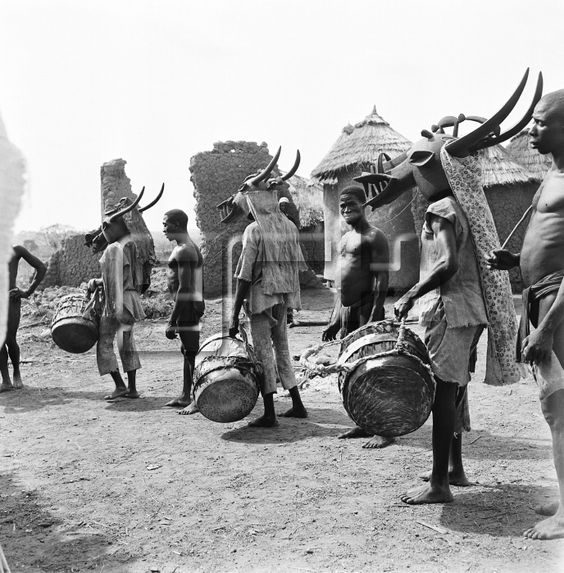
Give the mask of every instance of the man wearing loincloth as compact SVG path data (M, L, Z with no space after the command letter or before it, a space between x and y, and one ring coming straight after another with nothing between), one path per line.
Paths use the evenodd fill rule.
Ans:
M344 234L339 244L339 262L337 276L337 297L328 325L322 334L322 341L334 340L338 332L342 338L369 322L384 320L384 304L387 292L389 275L388 269L389 259L389 249L387 239L382 231L369 223L365 215L364 204L366 200L364 189L357 185L349 185L342 190L340 196L340 211L344 221L353 228ZM362 447L367 448L382 448L393 442L392 438L375 436ZM373 434L362 428L356 427L338 437L342 438L351 438L373 436Z
M0 387L0 392L23 388L20 370L20 348L17 341L17 332L19 327L21 314L21 300L28 298L33 293L44 278L47 268L45 264L20 244L12 247L12 255L8 264L9 298L6 336L0 348L0 369L2 380ZM32 281L25 291L16 286L19 264L22 259L35 269ZM13 366L13 385L10 377L8 367L8 356Z
M537 512L551 516L524 532L525 536L534 539L550 539L564 537L564 284L563 280L564 274L564 89L544 95L535 108L533 114L533 125L529 133L531 145L542 154L552 154L553 162L533 200L532 215L523 242L521 251L518 255L502 249L490 252L489 262L493 268L506 269L519 265L524 286L523 297L523 310L517 351L522 361L531 364L534 377L539 387L539 395L542 411L551 431L554 460L559 486L559 501L541 508ZM535 328L529 332L529 323Z
M133 335L134 322L145 317L141 304L139 291L142 287L143 278L137 264L137 249L123 216L137 204L135 203L121 210L113 210L107 213L102 228L103 235L108 244L100 260L101 277L91 279L88 284L88 291L93 293L102 286L104 304L99 327L99 339L97 345L97 362L100 375L110 374L115 384L115 390L104 398L110 401L119 397L138 398L139 394L136 388L136 372L141 366ZM114 342L116 338L122 366L127 375L128 385L126 386L120 373L114 348Z
M181 395L166 404L167 406L184 408L177 413L184 414L191 414L198 411L196 404L192 399L192 389L195 358L199 348L200 330L200 320L204 312L205 306L203 295L203 276L202 271L203 259L199 249L190 237L187 229L188 217L183 210L174 209L165 213L163 220L163 233L168 240L176 242L176 246L173 250L168 260L167 282L169 291L174 300L174 306L165 333L167 339L174 339L178 335L181 342L181 351L184 357L183 374L183 386Z

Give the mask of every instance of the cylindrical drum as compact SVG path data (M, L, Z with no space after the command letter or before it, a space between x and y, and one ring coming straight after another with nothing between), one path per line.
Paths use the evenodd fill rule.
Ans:
M51 326L51 335L55 343L62 349L71 353L82 353L91 349L98 339L98 326L92 303L87 300L83 294L70 294L61 299L54 315Z
M200 412L207 418L213 421L225 423L241 420L252 411L257 401L259 393L259 381L260 371L252 353L252 348L242 340L219 334L207 339L200 347L196 360L196 364L194 372L194 398Z
M426 347L416 334L407 328L402 327L390 320L386 320L365 325L343 339L339 363L351 363L363 358L351 371L339 373L339 388L341 392L345 409L353 421L360 427L376 435L387 437L399 436L415 431L427 420L433 405L435 390L435 381L430 368L430 361Z

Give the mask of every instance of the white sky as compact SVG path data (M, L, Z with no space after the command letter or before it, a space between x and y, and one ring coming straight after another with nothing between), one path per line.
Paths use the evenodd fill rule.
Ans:
M564 2L558 0L299 0L0 0L0 110L10 139L22 150L28 161L29 187L16 227L20 231L62 222L83 230L99 224L100 165L112 159L123 158L135 193L145 184L150 198L165 180L167 192L159 205L146 214L150 229L160 230L162 213L171 208L184 208L193 221L193 189L189 179L189 158L198 152L212 149L213 142L229 140L266 141L271 151L282 145L281 169L290 168L297 148L303 153L299 175L308 176L340 134L344 125L362 120L376 104L378 112L399 132L411 140L443 116L458 113L489 116L508 99L528 65L535 76L541 70L545 78L545 92L564 87ZM531 80L525 98L533 93Z

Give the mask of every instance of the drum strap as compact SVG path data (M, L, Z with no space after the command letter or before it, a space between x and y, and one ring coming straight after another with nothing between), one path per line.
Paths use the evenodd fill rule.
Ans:
M358 339L349 345L346 349L339 357L338 364L343 364L356 352L364 346L379 342L391 342L396 344L396 338L390 333L378 334L373 332L373 334L362 336L364 337Z

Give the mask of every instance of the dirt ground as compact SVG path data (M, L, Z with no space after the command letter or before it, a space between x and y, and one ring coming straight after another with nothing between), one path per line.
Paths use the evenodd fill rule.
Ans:
M164 320L145 321L135 327L144 365L137 378L142 398L108 403L102 399L112 382L97 375L94 350L79 356L65 353L52 343L47 326L23 324L20 331L25 389L0 395L0 484L0 540L13 573L94 571L99 572L279 571L550 572L564 570L563 541L526 541L521 533L538 519L533 506L555 496L557 489L548 429L541 415L535 387L529 379L505 388L482 385L483 359L469 391L473 430L463 438L467 472L475 486L454 489L454 504L410 507L398 500L401 493L419 481L419 475L430 469L430 422L383 451L362 449L362 440L337 440L337 436L353 424L342 407L335 377L314 380L302 393L310 415L306 420L283 419L277 429L247 429L247 420L229 424L212 423L201 415L180 416L163 404L180 391L182 364L177 342L164 338ZM305 290L301 320L326 320L333 299L330 290ZM290 330L291 349L297 353L320 340L321 327L301 326ZM210 301L201 340L220 330L221 304ZM279 392L276 410L285 410L290 398ZM252 417L262 412L260 399Z

